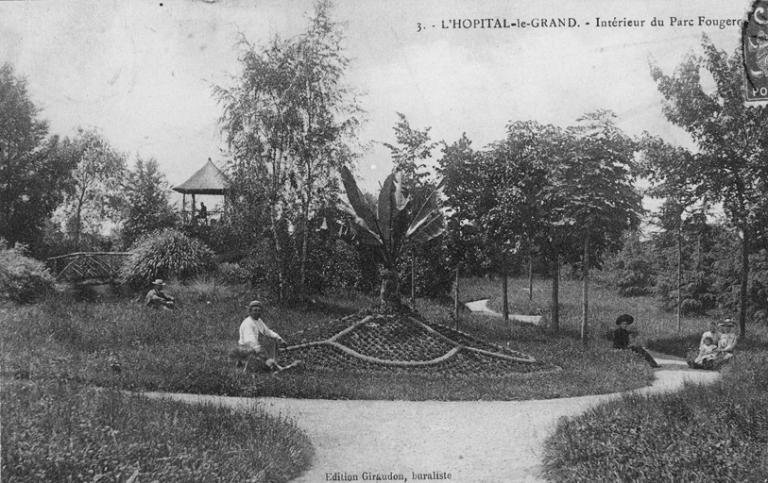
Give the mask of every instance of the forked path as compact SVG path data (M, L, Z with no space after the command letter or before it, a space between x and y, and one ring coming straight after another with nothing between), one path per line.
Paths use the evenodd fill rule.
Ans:
M309 435L315 448L315 455L310 469L296 480L301 482L366 481L364 473L386 475L401 474L409 481L415 481L413 473L450 473L450 482L494 482L541 481L540 468L545 438L552 433L560 417L577 415L600 403L620 397L621 393L558 399L510 402L498 401L444 402L310 400L285 398L241 398L180 394L148 393L153 397L166 397L187 402L212 403L239 409L247 409L257 406L271 414L290 418ZM719 376L716 372L694 371L687 368L684 362L660 357L656 359L662 364L650 386L634 391L641 394L654 394L677 390L687 381L698 383L711 383ZM532 378L522 383L536 383Z

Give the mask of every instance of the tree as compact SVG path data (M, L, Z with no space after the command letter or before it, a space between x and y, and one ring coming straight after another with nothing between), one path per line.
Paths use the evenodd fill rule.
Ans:
M768 147L765 137L768 127L768 110L764 107L745 107L745 83L742 57L738 52L730 56L720 50L705 36L702 41L703 55L689 54L672 75L664 74L658 66L651 65L651 74L665 100L664 113L668 120L686 130L696 144L699 152L692 173L696 173L695 192L698 197L714 202L722 202L724 211L735 226L739 229L742 241L741 252L741 277L739 323L741 335L745 335L749 278L749 255L755 228L755 221L760 218L765 196L764 186L768 177L768 165L765 161ZM715 89L709 92L702 86L701 71L708 71L714 79Z
M646 134L640 142L642 173L653 183L646 194L665 200L658 217L662 228L675 234L676 244L677 287L676 292L677 328L681 331L681 316L683 273L683 233L685 225L686 214L695 211L698 201L695 191L696 180L695 159L694 155L684 148L671 146L659 138Z
M422 130L412 127L404 114L397 113L399 120L393 128L395 134L396 144L384 143L391 153L393 164L393 173L398 174L401 180L404 193L413 200L414 205L422 204L435 188L435 184L430 180L426 162L432 157L432 151L439 143L431 141L430 133L431 127L427 127ZM442 245L436 242L411 247L410 258L410 263L403 261L399 269L402 275L409 273L409 282L411 294L411 304L415 303L417 288L417 265L423 281L427 281L431 287L426 284L421 288L429 293L436 285L439 289L448 276L442 254Z
M176 214L169 201L169 194L165 177L159 170L157 161L152 158L146 161L138 156L134 169L128 172L125 187L125 197L127 204L122 231L123 245L130 246L141 235L163 228L170 228L174 226L177 220Z
M417 191L428 185L428 175L426 161L431 158L431 152L439 143L431 141L430 131L432 127L427 127L422 130L412 128L405 115L398 112L397 115L399 119L394 128L396 144L383 143L390 150L394 166L393 171L401 174L407 190Z
M87 130L80 128L75 139L65 139L61 150L78 161L72 173L72 180L70 188L64 201L64 205L60 207L68 231L76 249L81 249L81 234L86 233L98 233L103 227L104 222L108 220L115 222L119 221L125 202L124 194L122 190L126 168L126 158L124 154L116 151L97 130Z
M39 110L29 98L25 80L16 76L11 64L3 64L0 68L0 238L4 238L12 245L18 241L34 247L40 236L40 230L55 208L62 200L75 160L64 155L59 149L57 137L47 138L48 123L38 118Z
M302 291L306 281L309 222L322 207L335 204L337 193L335 170L348 159L345 141L354 137L359 109L351 92L343 83L343 77L349 62L342 49L343 29L329 18L330 1L320 0L315 6L307 31L296 37L286 40L276 37L266 48L258 48L243 40L244 51L240 59L244 69L234 88L215 87L214 92L224 110L220 122L233 156L232 170L251 172L262 181L275 251L281 261L279 297L285 298L288 280L287 265L290 249L279 235L280 225L296 226L297 245L299 252L299 286ZM251 206L259 212L263 207Z
M410 246L418 246L441 235L444 230L444 218L438 206L438 189L434 190L417 210L405 193L399 175L391 174L386 178L380 191L375 212L370 208L349 169L343 166L340 171L349 204L345 209L353 218L356 238L360 244L373 248L383 269L381 279L380 303L383 310L400 308L399 281L396 271L398 261L404 250Z
M567 180L563 168L573 149L573 143L565 131L558 127L550 125L543 125L533 121L521 121L508 124L506 139L494 144L486 158L483 202L482 226L491 247L525 249L530 261L535 252L550 264L552 280L551 327L553 331L559 331L559 270L561 261L569 246L570 226L564 220L564 210L567 200L564 194L563 185Z
M460 273L476 270L483 260L481 235L476 223L479 218L476 205L479 193L483 192L484 185L483 168L480 154L472 149L470 140L464 133L460 139L450 145L444 144L442 151L443 155L439 161L438 172L443 180L443 193L445 197L446 213L446 229L444 235L448 264L455 269L454 290L454 316L457 322L459 318L459 285Z
M581 264L583 283L581 337L586 343L588 334L589 270L593 264L599 265L600 258L605 252L616 251L621 248L624 232L638 228L642 211L641 196L633 187L635 170L634 161L635 143L615 125L615 116L612 112L600 110L581 117L576 125L570 128L575 144L575 155L565 159L564 179L561 187L567 202L563 211L565 223L573 227L574 233L580 234L582 251Z

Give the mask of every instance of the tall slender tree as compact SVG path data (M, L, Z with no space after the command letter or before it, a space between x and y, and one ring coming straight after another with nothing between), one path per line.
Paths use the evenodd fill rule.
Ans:
M263 198L267 205L275 251L280 262L279 295L285 298L287 288L289 249L280 235L280 226L296 226L297 245L299 252L299 286L302 292L306 281L309 222L320 209L334 203L337 195L336 170L345 160L346 142L353 139L358 123L359 108L353 93L342 81L349 62L343 51L343 29L330 18L331 3L326 0L316 2L307 31L290 39L274 38L266 47L259 48L242 39L243 53L240 59L243 70L234 87L214 87L214 93L224 111L219 121L232 153L232 172L247 171L260 180L266 194Z
M665 100L664 113L668 120L684 129L697 145L698 153L693 171L699 175L695 193L700 197L722 202L723 209L741 236L741 274L739 324L741 335L746 333L747 300L750 268L749 257L755 230L755 222L760 216L765 196L764 188L768 174L768 144L765 140L765 134L768 130L768 107L745 107L745 83L742 57L738 51L731 56L719 49L705 36L702 41L703 54L689 54L671 75L665 73L656 65L651 65L651 74ZM711 90L702 83L702 72L708 72L715 83Z
M604 252L620 250L624 233L639 226L642 209L641 196L634 187L635 175L639 172L634 164L635 143L615 125L615 114L609 111L600 110L582 116L576 125L570 128L575 144L575 155L566 159L565 180L562 186L567 202L564 208L565 219L573 224L574 232L579 234L582 253L581 264L583 283L581 337L584 342L588 341L589 321L589 272L592 265L598 264Z

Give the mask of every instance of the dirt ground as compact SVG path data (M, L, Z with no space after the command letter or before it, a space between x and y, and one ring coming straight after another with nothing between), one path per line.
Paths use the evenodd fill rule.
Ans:
M444 402L311 400L283 398L262 398L256 399L178 394L148 393L153 397L167 397L192 403L208 402L241 409L258 406L271 414L290 418L309 435L316 451L311 468L295 481L304 482L339 481L391 481L401 475L406 481L419 481L418 474L433 476L432 480L458 482L516 482L541 481L539 474L544 440L554 429L560 417L577 415L602 402L619 397L621 393L558 399L511 402L478 401L474 402ZM686 367L684 362L656 355L662 367L655 372L656 377L651 386L634 391L643 394L663 393L679 389L685 381L710 384L720 375L716 372L694 371ZM377 474L385 479L375 480Z

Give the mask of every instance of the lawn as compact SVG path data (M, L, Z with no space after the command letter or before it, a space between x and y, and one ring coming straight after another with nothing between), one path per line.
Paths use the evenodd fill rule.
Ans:
M473 314L464 314L459 328L480 339L529 354L542 362L561 366L563 370L555 373L514 375L500 379L476 377L443 378L397 374L373 376L339 372L296 369L277 376L256 371L238 372L227 358L227 351L236 344L239 323L246 316L245 303L252 295L236 288L199 284L187 287L170 287L179 300L179 308L171 312L150 310L139 303L122 299L74 303L60 295L33 306L6 308L2 317L3 369L7 375L25 374L34 379L61 379L116 388L247 396L287 396L305 398L345 399L468 400L486 399L511 400L563 397L626 390L648 384L653 374L642 361L624 352L611 350L608 344L594 344L586 348L567 334L554 336L534 327L509 327L501 320ZM318 299L301 307L268 307L263 319L290 342L293 334L310 327L321 325L370 305L373 299L355 294L339 294ZM417 304L420 311L429 321L453 325L449 306L420 299ZM113 370L115 360L119 363L120 372Z
M2 481L152 481L175 482L198 481L290 481L309 466L312 450L309 440L293 423L265 415L259 411L239 412L208 405L190 405L178 402L156 400L111 389L101 389L61 380L20 380L4 381L2 393Z
M764 334L763 348L742 351L723 372L722 380L710 386L689 385L677 393L646 397L633 395L599 406L579 417L562 421L553 436L548 439L545 450L546 477L553 481L649 481L765 481L768 476L768 410L765 403L768 397L768 334Z
M663 311L658 300L651 296L631 297L621 297L612 290L593 282L590 286L589 320L589 336L596 341L605 340L606 333L615 328L615 318L622 313L630 313L635 319L634 328L639 330L638 343L645 346L653 340L677 335L677 323L675 313ZM527 278L511 278L508 285L508 299L510 314L542 315L548 325L550 320L551 306L551 280L535 278L533 289L533 299L529 302ZM582 312L582 281L565 279L560 282L559 299L560 329L566 333L579 334ZM493 280L485 278L477 278L463 282L461 298L464 302L489 297L489 307L498 312L502 312L501 279ZM705 316L688 316L681 319L681 334L701 333L709 328L712 318Z
M723 379L712 386L691 385L673 394L649 396L631 396L599 406L583 415L562 421L555 434L547 440L545 455L546 478L553 481L764 481L768 476L768 410L765 405L768 395L768 326L749 324L747 336L739 341L736 358L723 371ZM700 336L716 316L684 317L678 334L675 315L658 309L658 303L649 297L621 298L598 286L592 286L590 316L594 328L592 344L607 344L601 338L612 326L616 315L624 312L633 314L644 344L657 351L683 357L687 350L698 345ZM561 328L567 332L576 333L580 319L578 300L581 288L578 282L566 281L561 284ZM526 285L521 281L510 281L510 313L538 313L548 317L549 309L538 295L529 312ZM537 282L535 292L540 288L548 298L549 283ZM491 305L499 311L501 296L492 297ZM485 280L479 283L492 287L501 284Z

